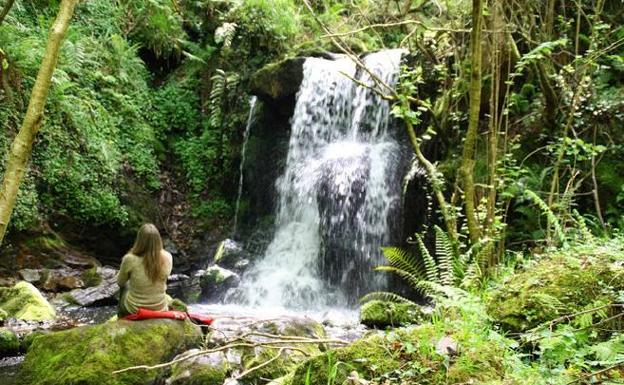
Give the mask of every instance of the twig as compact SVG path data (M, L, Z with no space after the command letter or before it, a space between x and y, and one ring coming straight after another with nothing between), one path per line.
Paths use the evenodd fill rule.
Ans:
M280 349L275 356L268 360L243 372L235 377L236 380L240 379L254 371L258 370L266 366L267 366L279 358L283 352L284 352L285 348L280 348Z
M185 361L199 356L235 348L244 347L253 348L262 347L272 349L281 349L298 351L306 355L310 355L302 349L294 346L273 346L276 345L282 345L295 342L299 344L316 344L331 343L345 345L349 342L338 339L304 339L300 340L286 339L282 338L285 336L277 336L283 339L280 340L254 343L248 342L232 343L232 341L229 342L225 345L212 349L202 350L173 360L168 362L150 366L148 365L142 365L134 366L114 371L113 374L118 374L130 371L139 370L154 370L169 367L177 363ZM234 341L240 340L243 337L237 337ZM245 335L254 334L252 333L248 333Z
M589 373L567 383L566 385L570 385L587 379L591 377L599 375L610 371L624 365L624 361L621 361L617 363L606 368L599 370L595 372Z
M404 20L404 21L389 23L381 23L368 25L364 27L350 31L339 33L328 33L320 37L324 38L341 37L353 35L370 29L379 28L384 28L407 25L415 24L422 27L427 30L434 31L449 32L453 32L468 33L472 30L468 29L452 29L426 26L425 24L418 20Z

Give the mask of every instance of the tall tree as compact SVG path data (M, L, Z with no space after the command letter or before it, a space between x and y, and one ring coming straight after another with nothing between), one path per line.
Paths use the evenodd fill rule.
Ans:
M471 51L470 55L471 61L471 75L469 91L469 117L468 128L465 139L460 170L459 169L465 196L464 200L465 204L466 217L470 239L473 244L481 238L481 231L476 212L475 195L474 171L475 161L475 148L477 140L481 99L481 86L482 77L481 73L482 53L481 45L483 14L483 0L473 0L472 11Z
M42 124L44 110L52 79L53 73L56 67L61 46L66 34L78 0L62 0L59 9L58 14L49 32L47 44L39 71L34 85L28 107L21 127L11 146L0 192L0 245L2 244L13 209L18 191L29 161L34 140Z

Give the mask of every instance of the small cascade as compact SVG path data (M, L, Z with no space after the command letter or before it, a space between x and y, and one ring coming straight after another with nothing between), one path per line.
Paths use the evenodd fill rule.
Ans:
M250 98L250 109L248 118L245 129L243 138L243 142L241 154L241 160L239 168L239 180L236 203L235 206L235 212L233 229L233 233L236 233L237 230L240 205L243 189L244 175L243 175L246 156L247 143L248 141L256 110L257 98L255 95Z
M298 93L292 121L289 146L284 174L275 182L278 195L275 234L264 255L246 274L239 290L230 297L243 304L311 309L353 303L364 293L385 288L385 283L381 274L372 272L372 268L383 261L380 248L392 241L393 229L400 210L401 178L398 167L401 150L391 129L388 103L367 87L358 86L350 77L372 86L372 79L366 71L358 70L352 60L346 57L333 60L309 57L304 64L304 77ZM388 50L367 55L363 60L367 68L390 86L396 82L402 50Z

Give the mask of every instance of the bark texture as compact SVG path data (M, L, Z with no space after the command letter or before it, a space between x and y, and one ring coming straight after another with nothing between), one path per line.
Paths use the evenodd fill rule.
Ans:
M481 96L481 82L482 78L481 71L482 55L481 40L483 16L483 0L473 0L472 16L473 24L471 35L471 76L469 94L470 103L469 110L469 121L462 156L462 162L460 167L460 171L465 198L464 196L466 216L470 239L472 243L476 243L481 237L481 231L476 212L475 195L474 171L475 161L475 149L477 140L480 110Z

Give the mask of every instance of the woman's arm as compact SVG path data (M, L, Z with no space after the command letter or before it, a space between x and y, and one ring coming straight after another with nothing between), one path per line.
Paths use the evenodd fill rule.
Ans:
M128 280L129 278L130 273L129 269L130 265L128 255L127 255L123 257L121 265L119 271L117 275L117 282L120 287L123 287Z

